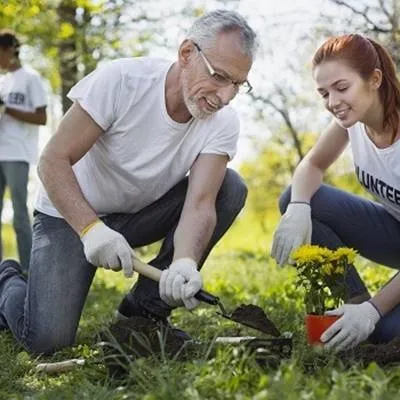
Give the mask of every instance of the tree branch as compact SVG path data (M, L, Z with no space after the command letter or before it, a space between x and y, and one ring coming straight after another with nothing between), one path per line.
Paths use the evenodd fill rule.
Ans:
M280 114L286 125L293 140L297 154L298 154L299 160L303 159L304 155L302 148L301 142L299 138L299 133L294 127L290 118L289 111L285 108L280 107L270 99L265 98L261 96L257 96L252 93L250 93L251 98L256 101L260 101L263 103L268 105ZM282 91L280 94L282 95Z
M378 26L368 15L368 13L370 9L370 7L366 6L364 10L364 11L359 10L354 7L346 2L347 1L339 0L329 0L333 3L339 6L342 6L349 9L350 10L355 14L360 16L365 19L366 22L372 26L372 31L382 33L390 33L392 29L385 28L381 26Z
M393 21L394 14L392 15L391 15L386 7L385 8L384 0L379 0L379 4L382 11L385 16L386 14L386 16L391 23L393 27L394 24Z

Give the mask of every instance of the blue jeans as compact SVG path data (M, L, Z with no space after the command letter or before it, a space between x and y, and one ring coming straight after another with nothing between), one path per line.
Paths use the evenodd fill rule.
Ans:
M30 352L49 354L59 349L73 344L84 303L96 271L95 267L86 261L79 237L64 220L36 212L33 227L33 246L28 281L26 281L5 260L0 266L0 325L11 330L16 339ZM134 214L112 214L104 217L103 221L111 228L121 233L133 248L142 246L165 239L158 255L150 264L160 269L166 269L171 262L173 254L173 235L179 219L187 191L187 177L157 201ZM211 239L200 263L202 265L212 248L228 229L244 205L247 193L246 187L239 175L233 171L228 169L216 200L217 224ZM171 313L171 308L160 299L158 291L158 284L147 279L140 277L133 291L147 304L148 310L166 314Z
M356 249L360 255L376 263L400 270L400 222L385 210L381 204L366 199L327 185L322 185L311 199L312 235L312 244L323 246L333 249L341 247L350 247ZM376 342L386 342L400 335L400 304L381 319L370 339ZM349 298L354 297L367 293L367 289L356 269L352 267L345 279ZM281 213L284 213L290 200L290 186L281 196L279 205Z
M0 233L1 231L1 216L3 208L4 193L7 186L9 187L13 208L13 225L16 234L19 258L23 269L27 271L29 266L32 243L32 229L27 206L27 190L29 171L29 163L21 161L0 161ZM0 235L0 261L2 258L2 240Z

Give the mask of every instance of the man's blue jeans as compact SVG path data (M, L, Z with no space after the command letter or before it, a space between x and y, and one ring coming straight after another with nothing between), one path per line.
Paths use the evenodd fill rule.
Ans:
M363 198L327 185L322 185L314 195L311 200L312 234L312 244L323 246L333 249L341 247L350 247L358 251L360 255L379 264L400 270L400 222L385 210L381 204ZM379 342L386 342L400 335L400 304L380 320L372 336L371 340ZM358 296L367 293L367 289L356 269L352 268L345 279L349 298ZM284 213L290 200L290 186L281 196L279 205L281 213Z
M29 163L21 161L2 161L0 164L0 234L1 232L1 216L3 208L4 195L6 187L9 187L13 208L13 224L17 240L18 252L22 268L27 271L29 266L32 243L32 229L27 204L27 191L29 171ZM2 258L2 240L0 235L0 261Z
M50 354L54 351L73 344L84 303L95 273L97 269L86 261L79 237L63 219L51 217L36 211L33 228L33 244L29 274L27 283L5 260L0 266L0 326L8 327L19 342L30 352ZM121 233L133 248L142 246L165 239L158 255L150 264L160 269L166 269L171 262L173 254L173 235L181 213L187 189L187 177L157 201L134 214L114 214L104 217L103 221L111 228ZM200 267L212 248L228 229L244 205L247 193L245 184L237 173L228 169L216 200L217 224L212 237L200 263ZM159 298L158 284L147 279L140 277L133 293L139 297L149 310L159 314L168 315L172 309Z

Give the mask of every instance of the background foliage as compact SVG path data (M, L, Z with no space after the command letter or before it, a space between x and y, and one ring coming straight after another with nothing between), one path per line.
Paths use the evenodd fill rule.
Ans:
M34 398L39 399L131 399L175 399L179 396L186 399L333 399L396 398L400 385L400 374L397 368L380 369L377 365L345 367L332 355L325 356L308 348L304 342L302 294L295 287L295 272L290 268L278 269L269 256L272 233L279 218L277 203L280 193L289 183L294 168L315 141L328 118L314 93L308 61L314 49L328 34L361 31L378 39L391 49L398 65L399 31L398 0L326 0L329 6L322 10L315 26L303 36L287 61L286 70L272 79L263 65L279 58L282 43L288 38L278 28L290 29L279 17L272 22L261 15L256 16L263 45L252 77L257 83L251 97L241 99L242 114L253 123L243 126L243 132L252 142L252 155L238 167L249 188L248 204L233 227L213 251L203 270L206 289L220 296L229 310L242 303L252 303L261 306L282 331L294 333L295 347L292 358L283 362L277 369L263 369L249 356L233 348L222 349L210 356L215 336L236 336L254 334L218 317L212 307L204 306L192 313L180 310L173 314L173 321L204 343L204 350L193 359L184 363L157 357L140 360L132 364L128 379L120 383L108 378L97 344L96 332L109 323L120 300L133 283L112 272L99 271L88 298L75 347L60 352L49 358L30 356L14 342L9 332L0 332L0 399ZM158 48L169 54L176 48L176 39L195 17L212 8L222 7L240 9L242 1L169 2L167 7L156 1L131 0L0 0L0 27L14 28L22 38L24 60L40 71L50 84L52 100L65 112L70 107L65 95L76 81L95 68L98 62L116 57L145 55ZM351 161L346 153L327 173L326 181L356 193L363 193L353 175ZM40 361L56 361L80 356L86 360L86 365L66 374L52 377L36 373L34 367ZM366 260L358 259L357 266L372 292L376 291L393 273ZM15 239L10 225L4 224L5 255L15 257ZM141 251L145 261L150 259L157 246L152 246Z

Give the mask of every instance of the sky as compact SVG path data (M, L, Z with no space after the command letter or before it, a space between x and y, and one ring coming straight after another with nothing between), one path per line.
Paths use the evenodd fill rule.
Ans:
M260 50L250 73L250 78L257 94L268 93L275 84L290 81L294 82L303 78L292 73L288 67L288 63L298 63L307 62L311 57L311 53L303 53L304 60L291 59L297 54L302 43L302 36L313 35L313 30L320 17L321 10L330 6L326 0L244 0L240 2L238 11L247 17L251 25L258 33L260 45ZM239 142L239 150L233 164L238 167L246 159L254 156L254 137L261 138L268 137L269 131L265 124L255 123L249 110L250 104L241 105L241 99L238 98L235 103L239 113L242 124L246 129L241 136Z

